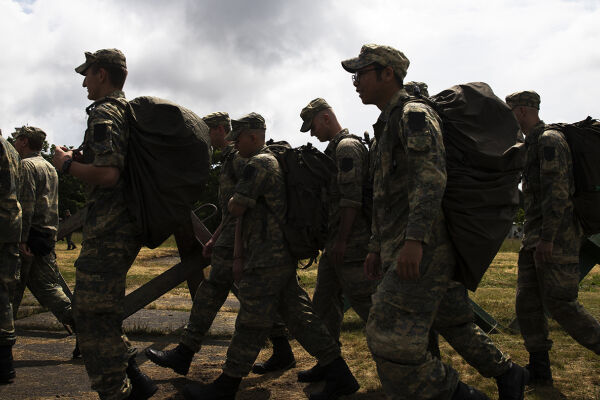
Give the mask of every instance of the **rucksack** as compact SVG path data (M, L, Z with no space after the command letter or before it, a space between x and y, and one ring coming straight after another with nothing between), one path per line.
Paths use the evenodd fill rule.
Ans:
M136 98L128 102L122 99L106 98L125 107L129 127L130 135L125 164L125 200L141 232L140 241L149 248L156 248L183 224L190 224L190 211L194 202L200 197L209 174L211 155L210 139L208 135L209 128L195 113L170 101L154 97L146 96Z
M300 260L311 259L311 264L325 246L328 230L328 206L327 202L329 187L338 172L334 161L309 143L294 149L286 142L275 142L271 140L267 142L269 152L274 155L283 171L286 191L287 209L285 220L280 222L288 248L293 258Z
M587 237L600 231L600 122L588 116L585 120L571 124L564 123L547 125L545 130L552 129L559 130L564 134L572 155L574 180L575 184L574 203L575 212Z
M509 107L482 81L453 86L429 98L411 97L408 101L425 102L436 110L442 121L443 138L446 152L447 183L442 205L450 237L456 251L457 262L454 279L464 284L468 289L475 291L481 279L499 250L511 227L519 205L518 186L525 163L525 147L518 123Z

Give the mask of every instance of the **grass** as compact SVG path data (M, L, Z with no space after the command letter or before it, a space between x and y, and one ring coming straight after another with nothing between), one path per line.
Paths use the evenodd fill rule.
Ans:
M600 357L579 345L563 331L557 323L550 320L550 336L554 343L551 353L552 368L555 380L555 389L530 391L524 397L529 400L554 399L600 399ZM517 276L517 254L520 244L518 240L508 239L504 244L483 279L479 288L471 297L475 301L505 327L515 318L514 305ZM375 392L373 398L379 398L380 383L364 337L364 324L353 311L348 311L344 320L341 339L343 353L361 385L361 392ZM166 243L154 250L143 249L131 269L127 282L128 290L133 289L172 266L177 253L174 241L171 237ZM494 380L481 376L460 357L442 338L440 344L444 361L458 370L462 380L483 390L492 398L498 398ZM581 283L579 300L595 318L600 318L600 271L595 267ZM500 349L510 355L514 361L522 365L527 363L528 355L524 348L521 335L504 332L490 336ZM73 265L80 248L80 236L74 234L73 238L79 247L74 251L67 251L65 242L57 243L57 254L61 271L69 285L73 288L75 272ZM318 269L314 265L306 270L298 270L301 284L309 294L313 294ZM166 295L170 297L189 296L185 283ZM136 333L152 334L145 327L136 327ZM162 309L160 302L154 302L148 308ZM294 340L293 345L295 352L303 352Z

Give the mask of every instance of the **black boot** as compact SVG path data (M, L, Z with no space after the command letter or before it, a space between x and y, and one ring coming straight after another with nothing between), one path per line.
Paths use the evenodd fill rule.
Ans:
M301 371L297 373L298 378L298 382L304 382L308 383L317 382L325 379L325 368L323 367L317 362L311 369Z
M525 387L529 380L529 371L525 368L517 364L511 362L511 365L508 371L495 378L497 383L499 396L499 400L523 400L524 398Z
M459 381L456 389L452 396L451 400L490 400L488 396L474 388L466 384L461 381Z
M323 367L325 371L325 379L326 383L323 392L310 394L309 399L312 400L333 400L343 395L349 395L355 393L360 387L345 361L342 357L338 357L337 359Z
M178 374L185 375L188 373L190 365L194 355L194 352L183 344L180 344L172 350L164 351L154 350L150 348L145 349L145 353L149 360L162 367L171 368Z
M526 367L530 374L529 383L530 385L539 386L553 386L553 381L550 364L549 355L547 351L542 351L540 352L530 352L529 363Z
M295 367L296 363L291 347L286 337L279 337L275 338L271 338L273 345L273 354L265 363L257 363L253 366L252 371L257 374L264 374L269 372L280 371L278 370L284 371L289 369Z
M135 360L135 356L129 359L129 364L126 370L126 373L132 385L132 390L129 399L140 400L144 400L152 397L158 388L154 382L145 374L140 370Z
M12 383L16 375L13 365L12 345L5 345L0 347L0 384L7 384Z
M205 385L194 383L186 385L183 392L185 399L190 400L198 399L207 400L234 400L242 378L237 378L229 376L224 373L222 373L215 381L209 384Z

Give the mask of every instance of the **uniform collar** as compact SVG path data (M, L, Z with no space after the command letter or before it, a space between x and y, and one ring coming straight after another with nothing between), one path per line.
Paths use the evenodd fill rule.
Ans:
M349 133L348 129L344 128L339 132L330 140L328 145L325 150L325 154L329 154L333 152L338 143L340 142L344 135L345 136L349 134Z
M537 141L539 137L543 132L545 128L545 124L541 119L533 128L530 134L527 134L525 138L525 142L529 144L530 143L538 142Z
M41 152L39 151L34 151L21 158L24 159L34 157L41 156Z

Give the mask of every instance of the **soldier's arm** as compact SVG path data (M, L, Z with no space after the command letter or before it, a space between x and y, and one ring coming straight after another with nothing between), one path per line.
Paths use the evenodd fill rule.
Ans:
M236 185L234 193L228 204L228 211L235 217L242 216L248 208L253 208L256 204L258 197L264 194L264 189L268 174L266 169L263 165L263 161L257 155L249 160L243 170L242 175Z
M120 177L120 171L117 167L105 166L96 166L92 164L86 164L75 161L66 161L73 158L73 152L65 147L60 147L56 146L52 162L59 172L65 172L65 163L70 162L71 164L67 173L89 184L104 187L111 187L117 184Z
M540 136L539 141L540 177L542 196L541 202L542 214L541 240L553 242L562 219L570 196L569 189L569 176L570 152L568 146L560 133L555 131L548 131Z
M22 221L21 242L24 243L28 241L33 215L34 215L36 199L36 185L34 172L34 168L29 162L22 162L21 165L22 166L21 170L22 174L21 178L21 182L18 199L22 209Z

